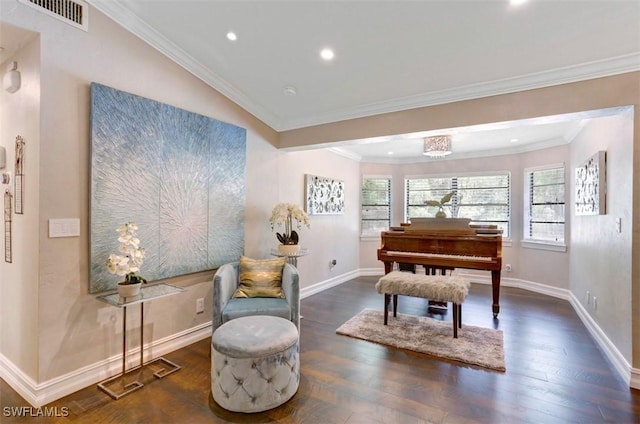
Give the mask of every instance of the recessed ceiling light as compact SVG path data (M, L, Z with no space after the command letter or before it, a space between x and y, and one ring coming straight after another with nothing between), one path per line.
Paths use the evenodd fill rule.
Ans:
M510 142L515 143L519 141L519 139L517 138L512 138L510 141Z
M297 93L297 91L295 87L291 86L285 86L283 90L285 96L295 96Z
M395 153L393 151L389 151L388 154L388 155L392 155Z
M332 49L328 48L325 48L321 50L320 55L322 59L328 61L333 59L335 55L334 51Z
M231 41L235 41L237 40L237 36L234 32L230 31L226 34L227 39Z
M511 0L509 1L512 6L518 6L523 4L527 2L529 0Z

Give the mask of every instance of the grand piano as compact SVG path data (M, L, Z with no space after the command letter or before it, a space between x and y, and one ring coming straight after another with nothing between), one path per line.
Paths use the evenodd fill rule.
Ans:
M386 273L392 272L395 263L402 264L414 264L424 266L428 269L446 269L459 268L485 270L491 270L493 302L492 309L494 318L498 316L499 306L500 279L502 263L502 240L501 231L492 226L472 226L469 219L441 218L426 218L418 219L414 218L411 224L404 224L381 233L381 245L377 252L378 259L384 262Z

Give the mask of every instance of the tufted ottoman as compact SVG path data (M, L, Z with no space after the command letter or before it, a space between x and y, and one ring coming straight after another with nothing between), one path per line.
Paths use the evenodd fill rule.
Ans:
M215 331L212 338L212 349L211 386L213 399L223 408L230 411L250 413L264 411L278 406L286 402L296 393L299 383L299 336L295 325L289 320L272 316L247 316L227 321Z

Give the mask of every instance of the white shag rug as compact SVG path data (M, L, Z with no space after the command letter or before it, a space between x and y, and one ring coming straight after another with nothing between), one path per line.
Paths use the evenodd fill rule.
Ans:
M449 321L442 321L427 317L406 315L398 313L396 318L390 311L387 327L383 324L384 312L367 308L346 322L337 329L336 333L381 344L423 353L434 356L500 371L506 371L504 356L503 339L503 331L462 324L462 328L458 330L458 339L453 338L453 324Z

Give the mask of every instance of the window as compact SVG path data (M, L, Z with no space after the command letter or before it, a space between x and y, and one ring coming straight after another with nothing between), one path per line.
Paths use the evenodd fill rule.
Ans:
M551 242L555 244L564 244L565 212L565 170L563 164L525 170L525 187L524 192L525 196L524 219L524 240L533 241Z
M451 191L456 192L445 209L448 217L469 218L476 224L494 224L503 230L503 237L508 238L510 233L510 173L496 173L492 174L467 176L435 177L413 178L406 180L406 217L408 221L413 217L434 217L438 207L425 206L425 200L439 200Z
M380 232L389 230L391 219L391 181L390 177L369 177L365 176L362 181L361 200L361 236L379 236Z

